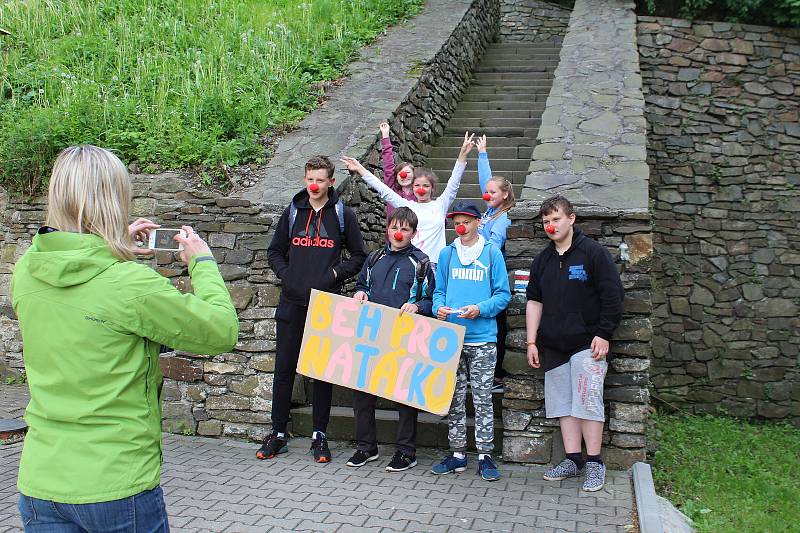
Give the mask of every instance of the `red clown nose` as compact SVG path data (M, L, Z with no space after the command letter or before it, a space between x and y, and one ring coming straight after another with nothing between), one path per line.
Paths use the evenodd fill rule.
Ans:
M482 195L482 199L487 202L490 201L491 197L489 193L485 193Z
M418 196L424 196L426 193L426 189L421 187L420 187L415 190L415 191Z
M310 192L314 193L318 192L320 188L318 184L314 183L313 183L309 185L308 188Z
M394 239L398 241L402 241L404 237L404 233L398 231L393 234Z
M458 224L460 225L456 225L455 230L457 234L462 235L466 234L467 232L467 227L462 224Z
M398 176L404 179L408 177L409 173L405 170L404 170L400 172L399 172Z
M556 229L555 226L551 225L547 225L545 228L545 230L548 234L552 234L555 233Z

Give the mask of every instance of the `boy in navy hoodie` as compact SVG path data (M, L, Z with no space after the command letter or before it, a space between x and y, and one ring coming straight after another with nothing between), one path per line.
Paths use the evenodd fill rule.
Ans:
M387 224L387 245L382 249L371 253L363 267L356 285L355 299L360 302L369 301L397 308L404 312L432 316L432 296L435 283L432 269L427 255L410 243L416 232L419 219L409 207L399 207L390 214ZM378 459L376 424L375 414L376 396L368 393L354 390L354 407L357 448L346 466L357 467ZM392 472L404 471L416 465L416 432L418 409L397 402L399 417L397 432L396 451L386 470Z
M463 348L457 372L455 390L448 417L448 438L452 453L432 468L432 473L439 475L465 471L466 465L466 392L468 380L471 380L475 420L475 438L479 461L478 473L485 480L494 481L500 478L500 473L490 454L493 450L494 418L491 394L496 361L497 315L508 306L511 297L505 263L501 251L478 234L481 212L470 202L458 202L447 216L453 220L459 238L442 250L438 259L436 278L437 284L433 299L433 311L439 319L462 325L466 328Z
M617 269L608 250L573 226L576 218L572 204L565 197L555 196L544 201L540 209L545 232L552 242L533 259L527 291L526 325L528 362L533 368L545 367L545 409L547 418L558 418L566 455L566 459L543 474L544 480L557 481L587 473L582 488L588 492L600 490L604 485L605 467L600 456L604 422L603 386L608 364L609 343L622 318L624 292ZM581 451L582 440L586 442L587 458L584 462Z
M267 253L269 264L282 283L280 300L275 314L277 344L273 386L272 433L266 437L256 456L260 459L267 459L288 451L287 427L293 386L311 290L313 288L338 294L343 283L358 273L367 255L357 219L351 208L344 207L334 187L334 166L326 156L315 156L306 163L304 178L306 188L297 193L280 218ZM330 463L331 455L325 434L329 420L333 385L316 379L313 388L313 431L311 448L315 462ZM350 258L343 261L342 252L345 248L349 252Z

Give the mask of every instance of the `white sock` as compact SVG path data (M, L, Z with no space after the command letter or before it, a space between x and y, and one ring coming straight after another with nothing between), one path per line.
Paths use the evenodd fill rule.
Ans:
M478 455L478 457L479 461L491 456L488 454L484 454L482 453Z
M319 437L317 436L325 436L325 434L323 432L319 431L314 431L312 434L312 439L315 439Z
M458 459L464 459L465 457L465 453L461 452L453 452L453 456Z
M281 432L277 432L276 434L278 438L283 439L285 439L286 435L286 434Z

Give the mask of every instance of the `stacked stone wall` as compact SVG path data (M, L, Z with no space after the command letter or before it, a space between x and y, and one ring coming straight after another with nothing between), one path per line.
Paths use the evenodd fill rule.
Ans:
M275 310L280 294L280 283L268 266L265 253L280 215L285 207L266 194L248 195L248 190L231 197L200 189L185 176L178 173L133 176L133 216L145 216L165 226L190 224L210 244L240 317L240 339L233 351L210 358L181 352L162 353L164 428L169 431L261 439L270 426L275 340ZM432 138L441 132L460 95L469 83L471 71L497 28L498 8L493 0L476 0L464 8L462 2L454 4L465 12L439 50L417 70L408 72L403 99L385 101L377 99L375 105L394 105L391 121L400 157L421 163ZM0 187L0 373L17 377L24 367L21 337L10 299L10 281L13 265L30 245L32 237L45 218L45 198L24 202L11 198ZM375 248L383 242L385 205L359 180L340 174L340 194L355 211L369 248ZM374 128L344 132L336 139L347 152L372 165L379 165L379 146ZM182 290L191 290L186 269L168 253L159 253L148 263ZM309 156L330 147L330 130L307 132ZM303 171L296 167L279 168L279 189L300 188L299 181L288 181ZM350 113L354 110L337 109L333 100L326 105L325 113Z
M800 422L800 237L800 172L798 111L800 107L800 32L757 26L642 17L637 27L647 105L648 145L654 218L654 354L652 380L657 398L701 412L720 412L749 417L786 418Z
M538 0L500 0L500 24L498 35L498 41L545 42L560 44L567 32L571 10L557 4Z

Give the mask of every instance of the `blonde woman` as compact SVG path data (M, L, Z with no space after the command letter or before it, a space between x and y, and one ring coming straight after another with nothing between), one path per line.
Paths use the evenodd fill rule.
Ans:
M238 317L207 244L186 225L186 235L174 238L182 244L181 260L187 264L195 294L183 294L150 267L130 260L135 256L132 236L146 237L157 225L143 218L128 226L132 186L124 164L106 149L85 145L67 148L59 154L50 179L46 225L37 232L29 249L16 265L12 281L12 302L21 328L26 371L31 397L25 416L29 429L22 452L18 481L20 514L26 531L169 531L161 483L161 426L159 348L161 344L196 353L215 354L230 350L238 338Z
M492 175L487 150L487 139L485 135L477 139L476 144L478 151L478 173L480 186L487 209L483 214L480 220L479 233L487 241L498 247L502 253L504 260L506 256L505 245L507 238L507 230L511 223L507 213L515 205L515 198L511 182L504 177ZM505 309L497 315L497 328L498 332L497 347L497 363L495 367L495 375L492 393L500 393L504 391L503 381L507 374L503 366L505 351L505 339L508 333L507 320L507 313Z

